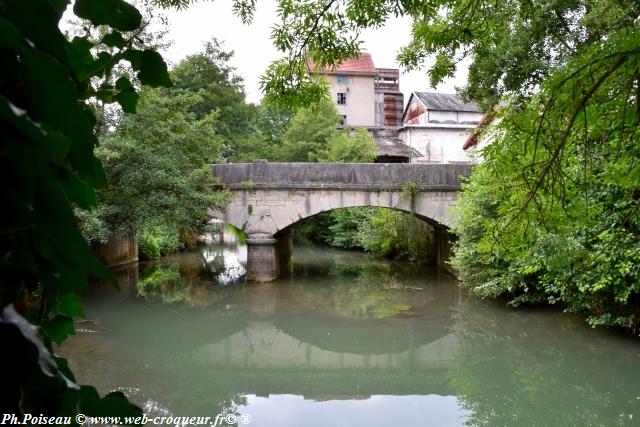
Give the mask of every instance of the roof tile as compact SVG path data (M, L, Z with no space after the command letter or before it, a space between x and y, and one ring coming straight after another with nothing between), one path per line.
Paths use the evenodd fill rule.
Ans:
M340 64L334 68L325 70L336 72L336 71L348 73L351 72L356 72L375 73L376 71L372 58L370 53L365 52L360 54L357 58L351 58L344 61ZM316 69L311 59L308 63L309 68L312 70Z

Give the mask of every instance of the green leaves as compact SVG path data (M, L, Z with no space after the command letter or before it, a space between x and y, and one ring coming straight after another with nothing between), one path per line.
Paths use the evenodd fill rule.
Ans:
M200 96L182 91L144 89L142 93L137 114L125 114L120 121L118 129L102 139L100 149L109 178L107 188L98 192L100 209L83 214L87 239L97 240L103 237L102 228L91 224L107 224L111 233L136 230L141 256L151 258L175 251L181 247L180 237L194 233L207 219L207 209L212 206L223 206L225 195L211 190L214 181L208 165L219 160L222 150L222 143L216 132L216 114L208 114L198 119L188 112L189 108L201 100ZM115 87L125 90L131 84L124 78L120 78Z
M107 46L121 48L125 47L125 41L122 36L120 32L116 31L112 31L112 32L105 34L100 42Z
M58 315L44 322L42 326L48 337L57 344L61 344L68 336L76 334L72 318L62 315Z
M77 295L69 292L64 294L57 302L55 306L52 307L51 312L52 315L63 315L69 317L84 317L84 313L82 307L82 305Z
M131 44L121 32L137 30L141 22L140 13L127 2L115 0L79 0L75 2L75 11L94 25L106 25L102 44L110 49L95 49L100 42L85 35L67 41L58 27L68 0L5 0L1 4L0 33L0 134L3 154L0 158L0 181L6 185L2 192L2 232L0 236L0 257L3 261L0 303L4 315L16 307L26 310L30 320L41 324L42 340L23 334L36 328L22 328L22 336L12 325L2 322L2 341L11 351L12 362L3 365L2 378L6 396L14 396L6 405L15 413L74 413L84 398L94 399L96 413L101 409L114 413L140 413L139 408L129 404L120 393L101 400L93 388L74 389L65 361L50 357L51 343L60 343L74 332L73 318L84 315L77 293L86 289L88 277L112 279L109 270L96 259L80 233L72 207L88 208L95 203L94 187L105 183L104 170L93 152L98 142L94 133L96 118L86 99L97 96L102 103L118 101L125 111L134 111L137 97L134 85L125 77L114 84L107 81L94 91L91 85L92 81L109 78L115 66L131 48ZM159 55L141 48L137 65L144 81L153 84L169 84L165 66ZM24 324L25 320L16 314L13 326ZM38 300L37 307L28 306Z
M346 129L341 132L339 132L332 138L328 142L326 149L321 148L316 154L316 160L320 162L337 163L372 163L379 154L379 151L373 139L366 130L362 129L351 130Z
M140 53L140 65L138 75L141 83L152 87L163 86L168 87L172 85L171 80L168 73L166 64L159 53L152 50L146 50Z
M278 157L278 161L302 162L317 161L332 140L338 138L339 132L337 128L339 117L335 108L331 102L323 102L308 108L300 109L291 120L288 127L283 136L283 142ZM337 145L344 141L337 141Z
M264 94L263 103L272 107L282 110L303 108L315 103L319 103L328 100L329 94L328 85L324 82L309 75L306 64L306 58L293 61L282 59L271 63L260 81L260 87Z
M95 25L106 25L121 31L132 31L137 29L141 23L142 17L139 11L133 6L122 0L76 0L73 10L77 16L89 20Z
M640 77L640 32L634 29L615 32L605 41L582 47L542 83L538 93L523 105L504 105L495 141L483 152L485 163L476 167L459 205L461 215L455 228L460 237L453 262L466 285L479 295L489 297L508 296L513 304L547 302L551 304L560 303L570 311L586 314L589 324L618 326L636 331L640 329L640 314L637 310L640 294L637 284L640 247L640 204L636 193L640 185L637 160L640 153L639 106L635 95Z
M166 64L162 58L157 52L150 50L141 51L133 49L130 49L122 54L122 57L130 62L133 69L138 72L137 76L141 83L152 87L163 86L168 87L172 85L168 72Z
M446 78L454 76L456 68L455 63L453 59L443 53L436 54L435 62L429 71L430 85L434 88Z
M66 64L65 43L65 39L58 27L58 23L60 19L62 12L53 8L49 2L45 0L5 0L2 6L3 18L11 22L21 33L21 35L40 50L50 54L63 64ZM37 14L33 12L37 10Z
M121 106L125 113L136 113L136 106L139 96L134 87L131 83L127 77L123 76L116 81L115 87L118 91L114 98Z

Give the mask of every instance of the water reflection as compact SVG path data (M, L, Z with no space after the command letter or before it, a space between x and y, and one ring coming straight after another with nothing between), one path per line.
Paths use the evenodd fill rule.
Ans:
M244 283L243 259L237 243L228 240L154 263L119 272L122 292L96 285L85 301L90 321L83 323L81 333L62 347L81 381L97 384L103 392L120 388L150 413L195 416L222 413L251 413L254 426L375 425L632 425L637 422L640 394L637 368L640 357L637 342L584 327L581 322L553 311L515 311L465 297L451 277L433 270L425 271L407 264L372 260L360 253L296 246L292 271L274 283L252 286Z
M195 250L190 250L180 254L166 257L159 261L145 264L141 268L138 282L128 282L125 286L136 286L138 295L148 300L155 299L168 303L187 302L194 306L209 306L210 289L215 286L226 286L242 282L246 273L246 246L240 245L233 240L203 246Z
M496 304L488 304L469 299L456 308L452 330L459 341L448 361L447 380L470 413L469 425L486 426L501 426L524 425L637 426L640 418L640 354L637 341L618 336L609 331L586 329L581 319L571 318L555 310L507 310Z

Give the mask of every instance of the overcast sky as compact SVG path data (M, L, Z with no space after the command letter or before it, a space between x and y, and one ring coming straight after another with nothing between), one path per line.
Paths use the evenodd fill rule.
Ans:
M172 10L165 12L169 19L170 32L169 36L173 41L173 46L164 54L168 60L175 63L187 55L201 51L204 43L213 37L223 40L225 48L235 52L232 64L244 79L248 102L258 103L262 97L259 87L259 78L271 61L281 56L273 46L270 37L270 31L276 20L276 2L272 0L257 0L257 13L251 26L244 26L239 18L233 15L230 0L218 0L214 2L199 2L182 11ZM389 20L385 27L379 30L362 32L363 48L370 52L377 67L398 68L395 58L400 47L406 44L410 38L410 20L405 17ZM425 71L406 73L401 70L400 86L405 95L405 103L412 91L429 91L427 75ZM437 92L455 92L455 87L464 85L466 78L466 70L460 70L455 79L450 79L438 86Z

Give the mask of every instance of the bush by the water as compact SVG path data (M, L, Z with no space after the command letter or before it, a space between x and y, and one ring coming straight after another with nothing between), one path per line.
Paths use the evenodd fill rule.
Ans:
M335 210L317 215L297 226L296 233L300 236L307 239L326 243L332 246L352 249L362 249L375 256L398 259L406 259L416 262L431 262L433 257L433 243L431 227L411 214L390 209L371 207L357 207Z
M176 252L184 248L184 246L179 237L180 233L176 230L165 226L156 226L154 227L146 227L138 233L138 249L140 259L151 260L157 259L164 255Z

